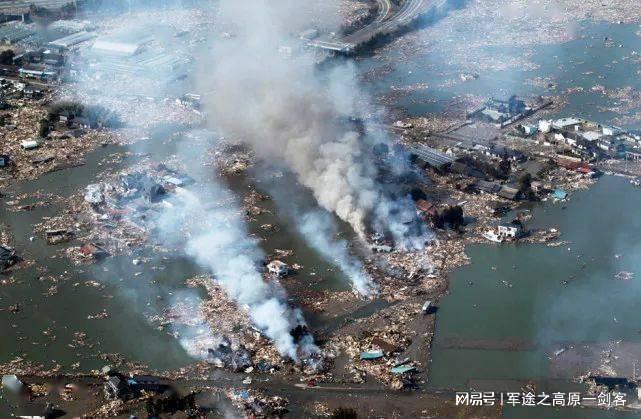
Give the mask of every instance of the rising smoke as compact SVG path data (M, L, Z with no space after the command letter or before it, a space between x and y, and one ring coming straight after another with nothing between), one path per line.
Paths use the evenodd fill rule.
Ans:
M313 21L315 16L332 16L327 10L339 10L332 1L311 6L288 0L265 1L221 0L217 21L232 28L232 39L215 38L213 47L204 60L205 71L198 73L197 83L206 103L206 115L213 128L248 143L260 159L284 167L295 174L299 182L311 191L319 205L349 223L363 239L371 230L392 235L397 246L412 249L422 248L426 232L411 225L413 206L407 196L393 196L377 179L380 169L373 163L372 146L387 139L366 127L361 130L354 120L363 121L371 114L367 99L359 93L354 67L348 64L321 71L312 53L296 49L301 42L291 35L313 24L326 30L336 25L332 18ZM266 283L262 277L260 264L264 256L255 241L249 237L241 215L229 191L215 179L197 194L182 190L158 219L161 236L166 240L188 237L185 252L214 275L233 300L247 309L255 326L273 340L280 353L293 359L299 359L317 351L309 335L296 342L289 331L305 324L300 311L289 306L283 289L275 283ZM333 220L326 213L313 211L297 218L297 228L312 246L346 273L359 293L370 294L375 290L360 261L348 252L344 241L335 241ZM73 95L85 100L92 97L113 108L124 99L142 95L171 96L172 89L166 74L153 73L122 80L88 78ZM159 102L157 106L136 106L130 122L145 121L146 128L166 120L165 103ZM181 340L189 351L192 340L207 341L211 331L204 326L200 332ZM168 38L167 26L159 25L158 38ZM177 151L184 160L191 160L190 151L183 148ZM296 48L290 58L284 45Z
M242 215L230 191L215 179L205 173L195 164L190 169L190 175L198 180L207 179L207 183L194 192L179 189L175 196L165 201L166 207L155 220L157 239L165 245L182 249L201 266L211 273L235 302L249 313L252 323L273 342L281 355L297 360L317 352L311 336L304 333L295 339L290 332L296 327L305 325L301 312L288 304L285 292L276 282L265 283L262 276L262 263L264 255L255 241L249 237ZM143 129L148 132L172 123L191 123L198 120L197 116L186 121L182 118L188 111L172 112L174 101L165 99L173 97L189 83L176 83L176 78L183 74L182 57L196 51L188 50L191 45L173 35L180 30L196 30L192 17L198 12L188 9L169 12L150 8L143 14L143 4L136 7L140 13L119 17L119 23L111 22L113 27L109 36L124 37L134 29L142 31L155 40L147 49L146 54L158 53L175 55L181 65L166 72L164 68L155 71L135 72L113 76L109 71L109 65L114 58L97 55L91 51L87 53L90 60L98 60L98 71L90 71L82 75L61 94L61 98L78 100L88 104L98 103L110 109L120 111L129 128ZM196 293L180 293L180 297L169 298L169 311L180 312L179 308L188 305L194 310L194 319L174 318L177 324L171 326L189 355L201 357L205 348L219 340L215 333L198 313L202 301ZM184 144L167 144L159 140L141 141L130 148L135 152L150 152L155 159L163 160L172 152L178 160L202 162L203 156ZM154 295L155 287L149 285L147 290L127 289L134 299L140 295ZM131 65L132 59L121 58L124 66ZM192 131L193 136L199 136L200 132ZM188 22L181 28L179 22Z
M248 143L261 159L285 167L296 175L299 182L311 190L319 205L347 222L363 239L374 228L392 236L398 246L411 249L422 248L426 232L408 226L415 217L411 201L400 197L391 197L377 180L378 169L373 162L371 147L382 138L371 138L355 127L353 119L364 120L371 112L366 99L358 93L355 70L352 65L335 66L327 71L320 70L313 53L296 48L294 54L279 54L283 47L301 44L291 34L310 27L304 5L281 0L272 1L224 0L220 3L219 20L234 23L234 38L214 43L211 56L201 77L201 90L214 92L205 99L210 122L229 136L234 136Z
M168 202L168 209L162 213L158 221L163 236L169 241L182 241L185 236L189 238L186 247L186 253L191 256L202 266L213 273L216 279L224 288L232 299L247 309L254 325L273 341L280 353L296 360L302 355L309 355L317 350L310 337L297 344L290 333L296 326L305 325L301 312L288 306L284 292L277 282L265 282L260 271L260 265L264 257L256 241L249 237L237 207L233 204L234 200L229 191L221 185L213 181L207 184L207 191L198 191L198 194L184 189L178 189L176 197ZM205 202L218 203L212 207Z
M370 295L375 291L375 287L372 282L370 276L366 273L360 260L350 254L348 250L348 244L346 240L333 241L329 238L336 236L336 229L330 214L320 211L312 211L304 214L298 218L297 225L298 230L306 237L311 246L329 260L336 264L341 270L350 280L356 290L363 295Z

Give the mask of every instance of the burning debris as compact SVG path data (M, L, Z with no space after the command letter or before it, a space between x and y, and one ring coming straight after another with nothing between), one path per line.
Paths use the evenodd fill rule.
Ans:
M243 371L252 365L250 352L241 345L236 349L232 349L230 340L224 337L223 336L221 344L220 342L217 347L208 349L208 360L219 367L226 367L236 372Z

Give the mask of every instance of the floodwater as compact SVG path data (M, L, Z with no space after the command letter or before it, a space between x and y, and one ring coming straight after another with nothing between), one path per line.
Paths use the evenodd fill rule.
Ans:
M636 314L641 293L641 260L638 256L640 251L641 223L634 209L641 205L641 191L622 177L605 176L589 190L574 192L567 203L539 203L531 206L532 218L527 228L560 228L562 239L571 242L555 248L540 244L472 245L466 250L473 263L460 268L451 275L450 293L442 299L438 312L437 333L434 341L429 384L435 387L466 388L472 385L477 388L497 387L505 391L517 391L523 383L533 381L552 390L567 388L567 382L587 370L586 364L571 365L572 350L555 356L554 351L563 348L587 348L584 362L599 361L601 343L621 340L636 349L618 374L631 376L641 340L641 322ZM615 275L622 271L634 274L631 280L616 279Z
M174 339L150 326L142 315L141 302L132 296L134 271L125 272L121 267L132 266L131 261L124 258L113 258L95 266L75 267L60 253L68 244L48 246L42 237L29 240L34 235L33 226L45 216L55 216L60 209L55 205L24 212L10 212L3 204L0 208L0 219L10 230L15 240L13 245L23 258L35 261L35 266L13 271L3 278L12 278L17 282L0 287L0 301L3 308L19 303L22 310L14 314L6 310L0 311L0 323L3 329L3 343L0 347L0 362L4 363L18 356L43 364L46 369L59 365L68 372L73 364L80 361L79 372L100 367L107 362L95 358L96 353L121 353L134 360L158 367L165 364L169 368L184 365L190 360ZM127 151L124 147L107 146L87 155L85 165L48 174L35 181L21 183L8 192L8 196L39 191L66 197L92 183L102 170L119 170L134 162L130 159L98 167L98 163L117 153ZM39 280L38 266L47 266L46 276L66 275L68 279L55 282L49 279ZM75 332L87 332L86 346L71 347ZM104 310L110 315L107 319L88 319ZM104 289L85 285L85 281L97 281L104 285ZM54 285L58 286L56 295L47 295L48 289ZM184 272L190 272L185 265Z
M536 382L540 391L583 391L583 387L569 382L580 374L598 368L602 351L613 341L624 341L626 356L617 362L618 374L631 376L641 349L641 323L636 315L641 288L639 277L641 270L638 239L641 235L641 223L634 209L641 203L641 191L623 178L606 176L589 190L573 193L567 204L549 202L530 205L532 219L527 223L530 229L558 227L569 244L558 247L548 247L542 244L476 245L466 248L472 263L452 273L450 293L442 299L437 314L437 327L429 373L429 385L433 388L480 389L490 391L519 391L525 383ZM566 43L525 48L487 47L487 51L501 57L524 58L536 65L536 69L512 69L501 71L479 72L478 79L439 87L466 72L438 53L418 54L405 61L394 51L381 56L357 60L362 73L380 68L384 75L367 83L375 96L389 94L391 85L397 88L415 85L429 86L401 96L394 105L412 115L443 112L456 96L467 94L489 97L556 95L578 86L584 90L568 94L568 103L551 117L574 115L610 124L618 114L608 109L621 104L619 100L607 97L591 87L599 85L612 89L627 87L641 88L641 80L638 76L639 26L584 22L578 27L578 39ZM549 417L588 417L584 409L573 411L547 409ZM505 417L526 417L528 409L506 409ZM616 280L615 275L621 271L636 274L631 280ZM554 86L535 86L527 81L541 77ZM641 128L641 122L618 125L631 129ZM542 411L534 409L531 417L540 417ZM567 350L556 356L559 349Z
M73 242L49 247L41 236L31 241L33 226L45 216L55 216L61 209L55 204L22 212L10 212L3 203L0 207L0 220L11 232L15 240L13 245L23 258L36 261L34 266L16 270L2 277L15 279L15 283L0 287L0 305L4 308L17 303L22 307L19 312L0 311L3 343L0 347L0 364L20 356L49 368L60 365L62 371L71 371L72 365L78 361L77 372L99 368L108 362L95 356L99 353L119 353L129 360L140 362L158 370L169 370L187 365L194 361L168 332L146 321L147 316L159 313L185 292L184 280L205 271L179 253L164 258L144 249L135 251L134 256L113 257L95 265L75 267L62 254L63 248L80 243ZM249 222L250 235L269 238L259 243L266 255L272 254L278 249L295 251L292 256L282 258L285 262L303 264L302 271L285 284L295 305L300 291L345 290L350 288L347 278L333 265L308 246L297 232L290 213L271 200L258 204L266 210ZM84 165L48 174L33 182L23 182L8 191L7 201L18 194L32 194L38 191L66 197L96 181L100 173L120 170L134 165L142 155L151 155L157 162L176 153L178 147L186 147L186 138L167 140L178 127L162 127L148 140L131 147L110 146L98 149L87 156ZM243 196L252 184L261 182L251 177L236 176L226 179L229 188L238 196ZM305 313L311 327L330 327L339 320L328 315ZM314 198L300 186L288 191L295 192L300 202L308 204ZM46 277L65 274L65 280L38 279L37 266L47 266ZM72 345L75 332L86 332L86 346ZM109 157L131 150L136 154L116 163ZM259 227L264 224L274 224L277 232L267 234ZM135 256L151 260L137 267L131 262ZM349 239L350 233L346 226L338 222L340 234ZM108 318L87 319L104 311L108 313ZM57 285L57 294L46 295L52 285ZM86 281L97 281L105 288L88 285ZM197 179L204 174L187 172ZM98 166L103 160L109 163Z
M641 269L638 258L641 223L634 210L641 204L641 192L621 178L604 177L590 190L573 193L566 209L560 204L545 203L532 206L533 219L528 227L559 227L569 245L555 248L540 245L478 245L467 248L473 263L453 273L450 293L440 303L429 381L432 387L483 388L517 391L523 382L532 380L555 391L574 388L567 380L576 376L571 368L558 370L551 365L555 349L620 339L641 345L641 324L635 315ZM10 273L17 283L0 287L0 307L20 302L22 310L15 314L0 310L0 326L4 343L0 347L0 364L20 355L49 367L59 364L68 372L74 362L81 362L77 372L98 368L107 362L97 359L95 353L121 353L127 358L163 370L181 367L193 361L173 337L146 321L145 313L161 310L188 278L201 269L179 255L163 261L153 257L150 263L135 267L129 257L117 257L89 267L74 267L57 253L67 245L47 246L41 238L29 242L35 222L60 210L54 206L14 214L0 204L0 221L10 227L19 253L48 269L47 276L70 271L70 279L59 281L57 295L46 296L51 280L39 280L35 266ZM531 59L540 66L535 70L514 70L480 75L479 79L445 88L430 88L402 97L396 105L415 115L444 110L444 103L457 95L469 93L486 96L553 94L570 87L583 86L586 91L571 94L563 114L577 114L605 123L615 115L601 110L614 102L589 89L598 83L608 88L641 85L641 80L627 62L638 43L637 26L623 25L587 24L581 27L581 39L558 45L536 47ZM250 222L250 232L262 237L261 224L276 224L281 229L260 244L268 255L278 249L294 249L296 253L285 261L305 266L295 282L316 289L347 290L347 278L310 248L295 231L286 203L268 202L262 205L269 211ZM86 165L46 175L37 181L17 185L12 194L45 191L66 197L92 183L100 171L120 169L135 162L134 158L96 168L97 162L124 148L104 147L87 156ZM458 71L454 68L437 70L444 57L431 55L414 57L410 62L395 61L392 73L367 85L376 93L386 93L391 85L429 84L436 87ZM252 183L270 192L258 179L231 179L228 186L239 195ZM153 138L147 151L158 158L175 153L175 146L157 147L159 139ZM525 81L539 76L552 78L557 90L535 87ZM70 347L74 332L87 332L87 344L98 343L93 347ZM332 327L344 319L311 317L311 327ZM358 61L359 69L364 72L382 64L373 58ZM638 275L630 281L616 281L613 276L620 271L632 271ZM376 301L361 308L364 315L381 306ZM506 410L506 417L525 417L523 411ZM102 290L83 284L95 279L106 287ZM110 315L104 319L86 319L104 310ZM615 47L605 47L604 36L614 39ZM158 286L151 289L143 285L152 279ZM384 57L384 62L395 60L395 52ZM289 193L305 194L299 187ZM510 52L517 56L524 51L516 49Z
M408 60L401 58L400 53L393 51L383 57L367 58L357 62L361 71L365 72L384 66L391 66L391 71L384 76L369 83L375 95L388 94L391 86L400 87L423 84L429 87L415 90L400 98L396 105L404 109L412 116L442 112L453 98L460 95L471 94L483 97L507 97L513 94L521 96L557 95L570 88L580 87L584 90L570 93L567 106L553 116L578 115L602 123L611 123L617 114L608 109L621 103L591 89L599 84L608 89L630 86L641 90L641 80L638 76L639 65L634 63L641 51L638 25L617 25L589 22L578 27L578 39L564 43L529 47L489 46L485 48L487 53L505 60L527 61L534 64L536 68L513 68L495 71L478 71L478 79L460 83L459 76L465 72L439 52L417 54ZM527 81L538 77L544 78L555 84L554 88L533 85ZM630 129L641 127L641 122L620 125ZM445 83L453 79L457 81L453 84Z

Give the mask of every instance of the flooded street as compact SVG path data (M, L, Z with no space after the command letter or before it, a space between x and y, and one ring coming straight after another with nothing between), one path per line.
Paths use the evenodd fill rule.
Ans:
M431 385L437 387L469 387L482 388L499 386L506 389L531 381L548 384L553 388L600 364L602 345L612 341L624 340L626 345L633 347L636 354L641 346L641 323L635 314L641 287L638 279L641 274L640 245L637 239L641 233L641 222L632 209L641 204L641 191L631 185L625 178L606 176L589 190L575 192L568 203L540 203L532 206L532 221L527 224L527 228L558 228L569 243L558 247L548 247L544 245L474 245L467 249L473 263L456 271L451 277L450 293L442 301L438 316L431 368ZM636 356L626 360L619 373L631 375ZM615 279L618 272L631 272L635 276L629 280ZM578 350L583 350L581 359L574 359ZM560 349L566 350L556 357L555 352Z

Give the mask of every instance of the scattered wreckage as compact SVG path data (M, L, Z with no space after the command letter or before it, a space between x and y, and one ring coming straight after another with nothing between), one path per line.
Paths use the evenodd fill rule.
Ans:
M0 271L5 270L9 268L19 262L20 260L15 250L7 246L0 245Z

